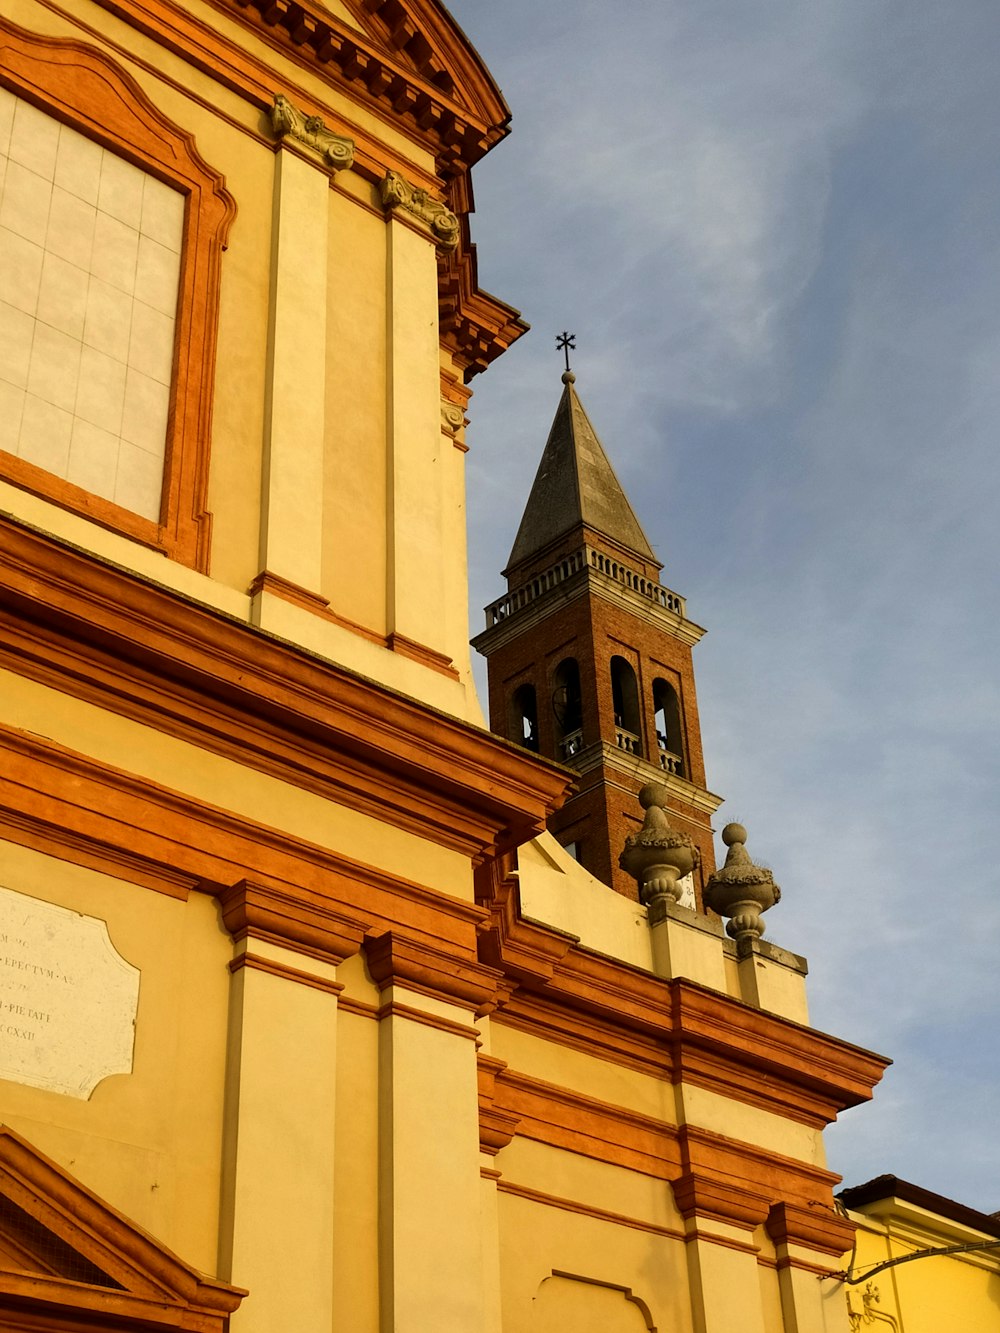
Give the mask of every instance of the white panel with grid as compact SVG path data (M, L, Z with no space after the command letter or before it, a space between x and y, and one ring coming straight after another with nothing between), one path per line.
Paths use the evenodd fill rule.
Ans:
M8 91L0 88L0 448L147 519L158 520L160 510L185 196Z

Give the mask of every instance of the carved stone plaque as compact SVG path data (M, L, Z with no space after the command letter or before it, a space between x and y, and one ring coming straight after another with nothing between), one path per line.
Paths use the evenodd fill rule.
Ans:
M0 887L0 1078L87 1100L99 1082L110 1074L131 1072L140 971L120 956L109 938L106 922Z

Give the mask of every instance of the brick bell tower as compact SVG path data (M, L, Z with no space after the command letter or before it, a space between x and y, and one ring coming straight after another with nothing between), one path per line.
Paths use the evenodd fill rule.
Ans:
M694 837L702 855L686 904L701 907L703 883L715 867L710 817L722 800L706 789L691 650L705 631L687 618L684 599L660 584L658 562L576 393L567 355L563 392L504 574L509 592L486 609L487 628L472 643L487 658L491 730L546 757L564 762L579 774L575 792L550 821L550 831L592 874L626 896L636 898L636 881L617 866L625 838L642 824L637 792L649 782L663 783L674 824Z

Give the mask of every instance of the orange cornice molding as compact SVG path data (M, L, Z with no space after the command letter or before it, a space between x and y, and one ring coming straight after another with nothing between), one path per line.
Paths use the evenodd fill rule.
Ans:
M475 49L447 10L435 0L346 0L347 5L362 27L367 26L380 34L384 45L402 55L431 81L444 87L450 82L456 95L463 105L475 107L486 122L506 127L511 116L501 91Z
M508 858L484 864L476 874L477 900L490 912L490 928L481 935L480 953L483 960L517 982L517 988L496 1014L499 1022L677 1083L688 1082L819 1129L832 1121L840 1111L868 1099L889 1061L871 1052L745 1004L728 995L681 978L666 980L584 948L571 937L521 917Z
M568 778L558 767L529 757L494 736L75 549L68 548L10 519L0 517L0 662L19 673L340 803L379 817L478 859L491 854L497 841L516 846L541 830L566 789Z
M196 1333L224 1333L230 1316L247 1292L198 1273L4 1125L0 1127L0 1195L31 1218L36 1226L20 1236L16 1216L0 1219L0 1236L9 1232L24 1264L22 1271L4 1272L0 1290L0 1322L3 1326L44 1330L99 1326L107 1329L168 1328ZM60 1254L77 1261L71 1274L60 1273ZM79 1280L80 1258L94 1275L94 1283ZM42 1245L36 1267L31 1263L35 1247Z
M466 383L510 347L529 327L515 308L478 288L476 248L469 238L467 203L464 209L455 200L457 189L452 191L452 206L462 221L462 244L452 252L438 251L440 328L442 344L462 371Z
M729 996L681 979L662 981L573 947L541 994L520 986L496 1014L499 1022L652 1075L692 1084L817 1129L831 1123L841 1110L867 1100L889 1061L842 1041L747 1006ZM595 971L606 974L599 988L592 983ZM655 990L654 1002L646 1007L644 992Z
M773 1205L770 1209L766 1225L769 1234L776 1245L799 1245L840 1258L851 1248L856 1228L854 1222L836 1211L834 1206L826 1207L804 1206L800 1203L785 1201Z
M736 1183L720 1178L709 1172L700 1173L685 1172L672 1182L675 1202L683 1216L688 1219L698 1218L724 1222L751 1230L765 1222L771 1203L766 1194L760 1193L746 1180Z
M232 814L18 730L0 725L0 837L181 898L196 889L217 897L224 925L237 940L270 942L335 966L364 947L370 972L382 988L394 984L478 1013L491 1010L504 990L503 979L476 959L476 938L485 914L474 905L343 857L294 836ZM373 1011L376 1017L402 1011L396 1001ZM461 1035L476 1039L479 1031L465 1023ZM253 869L254 880L238 878L240 869Z
M500 1113L516 1124L517 1135L596 1160L608 1162L670 1183L679 1209L688 1222L719 1221L751 1230L765 1223L777 1243L791 1242L839 1257L849 1247L854 1228L836 1213L831 1189L841 1177L817 1167L692 1125L677 1126L514 1071L495 1059L480 1057L481 1138L492 1126L482 1115L484 1100L492 1117Z
M442 8L428 0L366 0L353 6L364 32L346 24L314 0L210 0L219 9L238 16L273 43L293 53L397 125L402 120L411 134L434 151L443 180L467 170L507 133L511 112L472 46Z
M495 1072L495 1107L518 1120L518 1135L596 1160L611 1162L662 1180L675 1179L684 1167L677 1128L667 1123L506 1068Z
M270 940L336 964L359 946L362 933L373 937L393 928L477 968L474 940L484 914L474 905L355 861L261 823L235 815L17 729L0 725L0 756L4 781L0 785L0 830L12 840L184 899L195 888L221 899L229 927L238 937ZM253 881L241 877L249 868Z
M367 4L358 5L366 31L360 31L312 0L209 0L213 7L251 31L284 56L339 90L434 155L442 182L467 170L506 134L511 113L469 43L433 3L413 5L429 23L425 33L410 15L391 41L386 39L387 26L371 19ZM251 55L242 59L233 43L208 25L190 17L175 0L97 0L105 8L158 39L228 85L269 104L280 80L274 71L266 71ZM383 11L397 2L388 0Z
M483 1153L493 1156L512 1141L520 1122L519 1117L497 1104L497 1076L507 1068L507 1062L479 1051L477 1057L478 1096L480 1139L480 1148Z
M743 1224L752 1227L765 1223L774 1243L792 1243L840 1257L850 1247L855 1227L837 1212L832 1190L842 1178L829 1170L779 1155L690 1124L679 1129L679 1139L686 1173L674 1186L675 1199L685 1216L707 1216L730 1222L745 1217Z
M461 1004L476 1009L493 997L499 974L470 957L464 960L457 958L454 950L447 952L393 931L388 931L368 939L365 950L368 971L380 990L392 985L433 995L446 994Z
M298 951L338 964L358 952L367 928L366 923L325 903L304 901L271 886L244 880L216 891L227 930L236 940L255 939L283 944L294 943Z

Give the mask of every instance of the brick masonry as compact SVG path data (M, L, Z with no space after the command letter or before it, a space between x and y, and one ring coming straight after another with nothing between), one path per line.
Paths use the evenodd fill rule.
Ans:
M562 844L578 843L580 862L594 875L628 897L637 897L635 882L617 867L626 835L640 827L643 813L635 797L645 782L662 780L654 716L653 681L660 677L675 688L679 705L685 779L699 790L707 791L691 649L688 643L668 632L639 596L603 596L585 572L508 617L501 643L481 645L488 658L491 729L519 743L523 736L511 702L518 687L529 683L536 692L538 753L561 761L561 734L553 704L559 666L566 658L575 658L579 666L583 730L581 760L588 765L579 778L576 791L550 821L550 829ZM638 689L640 756L633 759L617 750L610 660L618 655L634 669ZM715 868L710 815L673 792L668 804L678 827L690 833L701 851L701 865L695 876L698 903L706 876ZM594 758L599 741L616 749L612 762ZM517 634L516 621L524 621L524 630Z

